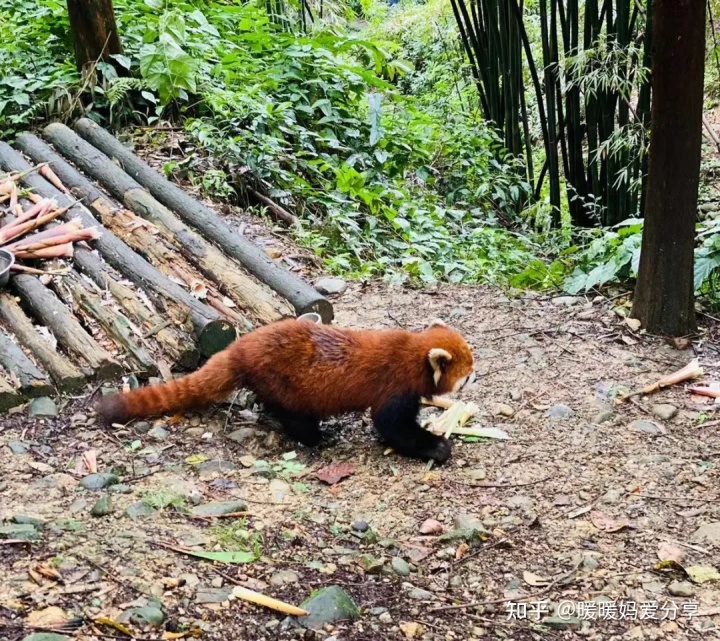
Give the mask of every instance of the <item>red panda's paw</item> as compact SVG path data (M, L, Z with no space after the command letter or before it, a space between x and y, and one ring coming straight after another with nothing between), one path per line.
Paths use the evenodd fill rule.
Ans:
M423 449L421 458L424 460L428 460L432 459L436 464L440 465L446 462L452 456L452 447L450 441L442 436L438 436L428 433L428 436L434 437L432 442L428 443Z

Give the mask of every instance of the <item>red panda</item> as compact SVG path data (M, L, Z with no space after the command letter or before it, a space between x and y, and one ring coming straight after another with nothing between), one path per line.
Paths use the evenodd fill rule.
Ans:
M132 419L200 408L225 398L234 389L245 388L253 391L269 413L275 416L289 436L307 446L316 446L320 441L319 421L330 416L371 409L373 422L382 440L404 456L443 463L452 455L449 441L422 428L417 421L421 397L429 398L455 392L474 379L474 359L470 348L461 335L440 321L434 321L421 333L402 330L354 330L318 324L298 319L288 319L259 328L241 337L226 349L214 355L197 371L174 381L101 398L96 410L105 423L125 423Z

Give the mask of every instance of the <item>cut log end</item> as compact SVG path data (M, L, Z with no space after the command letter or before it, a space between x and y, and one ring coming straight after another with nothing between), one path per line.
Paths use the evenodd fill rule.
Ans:
M333 307L327 299L320 297L316 299L310 300L296 307L296 311L299 317L301 314L316 313L320 315L323 324L330 324L334 317Z
M238 335L235 327L224 321L217 320L208 322L198 334L200 351L204 356L209 357L218 352L222 351L235 341Z

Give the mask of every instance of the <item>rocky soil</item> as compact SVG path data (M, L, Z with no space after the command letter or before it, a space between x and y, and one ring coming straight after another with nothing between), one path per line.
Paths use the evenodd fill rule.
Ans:
M616 405L615 398L682 367L698 354L708 382L718 379L718 353L711 327L692 340L671 344L634 332L623 300L530 296L510 300L497 290L443 287L430 291L401 290L355 283L334 299L339 325L418 328L438 316L462 330L474 348L480 377L462 396L482 408L474 423L504 429L510 440L454 441L454 458L440 469L400 458L377 444L367 415L338 418L326 425L327 443L317 451L300 447L280 436L246 392L206 413L137 423L120 430L99 429L85 397L38 402L0 420L0 639L178 639L323 639L327 641L531 639L688 639L717 636L720 619L720 489L717 484L720 437L716 406L678 387ZM297 618L242 600L238 586L305 608L311 616ZM194 556L210 552L216 560Z

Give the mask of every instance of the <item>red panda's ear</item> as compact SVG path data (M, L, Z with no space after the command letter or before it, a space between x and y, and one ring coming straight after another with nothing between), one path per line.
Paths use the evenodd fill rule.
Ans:
M446 323L440 319L433 319L429 324L427 328L428 329L430 329L434 327L447 327Z
M442 376L445 365L452 359L452 355L444 349L440 348L431 348L428 354L428 359L433 370L433 376L436 387L437 386Z

